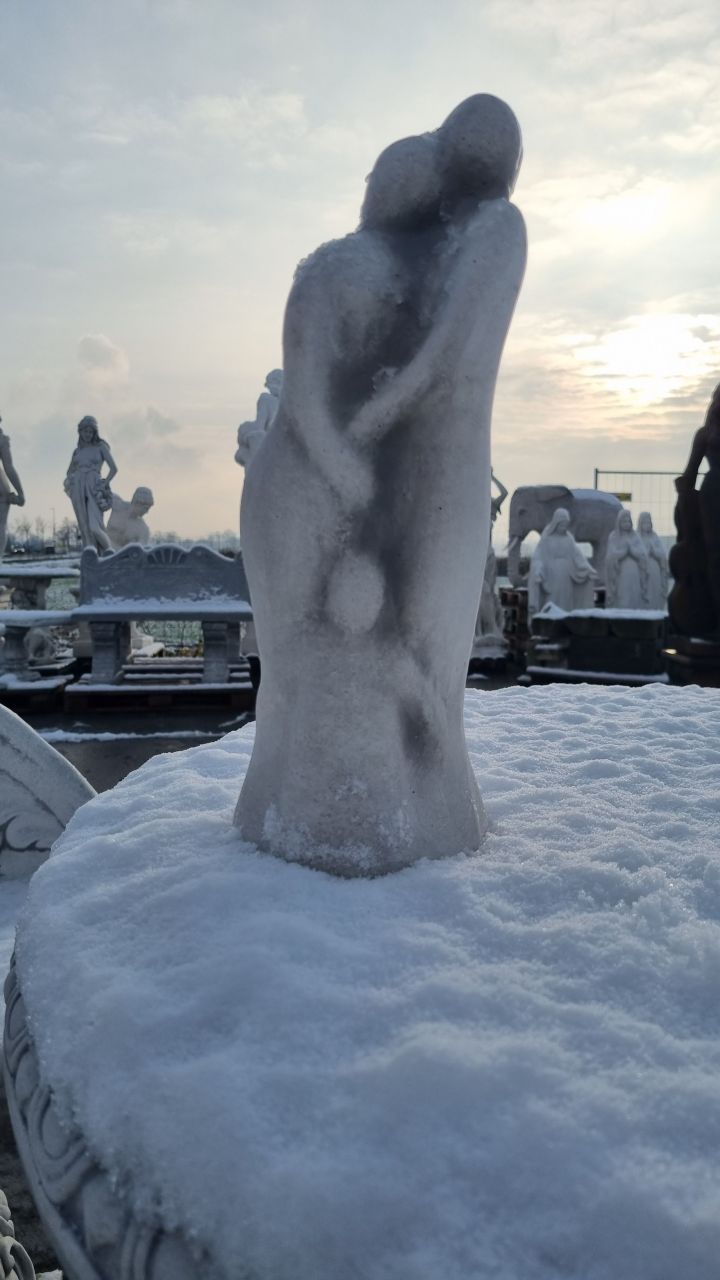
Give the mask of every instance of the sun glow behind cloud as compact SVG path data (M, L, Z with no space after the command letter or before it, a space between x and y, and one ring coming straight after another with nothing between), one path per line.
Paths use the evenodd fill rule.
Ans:
M251 414L266 371L279 363L283 308L296 263L322 242L355 228L367 173L380 150L397 137L436 126L460 98L482 89L511 103L523 127L526 155L515 198L527 221L530 247L528 271L504 353L495 407L493 453L496 470L509 486L543 479L587 484L596 465L679 466L720 369L719 291L720 105L716 71L720 42L715 0L626 0L622 6L550 0L450 0L441 13L407 0L394 3L273 0L259 9L247 0L137 0L109 8L74 0L47 9L43 33L35 32L27 0L4 0L0 37L6 77L0 87L0 171L3 193L3 236L0 242L0 401L21 473L33 473L32 515L55 502L78 416L96 411L126 477L135 465L136 435L150 405L174 423L178 462L165 495L160 474L139 477L156 486L159 521L201 535L222 506L227 524L235 522L241 477L231 460L237 422ZM158 459L168 438L157 436Z
M629 317L623 327L607 333L598 341L581 337L575 347L575 355L584 373L591 378L598 378L624 402L632 406L647 406L690 391L720 368L720 319L717 315L649 314Z

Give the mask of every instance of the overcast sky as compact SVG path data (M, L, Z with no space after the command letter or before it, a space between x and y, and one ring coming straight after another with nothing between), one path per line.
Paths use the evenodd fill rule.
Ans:
M398 137L436 127L462 98L482 90L507 99L524 129L525 160L515 196L529 227L529 268L506 348L496 397L493 446L494 468L509 488L541 479L590 486L594 468L679 469L720 369L720 11L715 0L431 0L0 0L0 410L28 496L28 515L72 515L61 486L83 413L95 413L120 469L114 488L124 497L142 483L156 491L152 527L194 536L235 525L243 472L233 463L236 424L251 416L266 372L281 363L282 314L294 267L321 242L355 229L367 173L380 149Z

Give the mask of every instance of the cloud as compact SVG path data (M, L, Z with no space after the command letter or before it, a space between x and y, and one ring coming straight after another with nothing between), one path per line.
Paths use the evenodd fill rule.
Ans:
M129 373L129 362L126 352L103 334L86 334L78 341L77 356L81 368L91 383L97 384L110 385L126 381Z

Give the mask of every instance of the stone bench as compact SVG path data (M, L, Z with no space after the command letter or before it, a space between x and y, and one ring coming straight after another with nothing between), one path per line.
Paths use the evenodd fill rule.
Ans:
M34 629L72 624L74 612L66 610L26 609L8 609L0 612L0 632L4 632L4 643L0 660L0 673L26 679L37 679L37 673L30 671L27 638Z
M86 548L81 557L80 604L73 612L73 621L89 624L93 648L90 681L94 684L116 683L121 677L121 670L130 653L130 623L146 620L194 620L202 625L204 649L203 682L216 684L228 681L230 657L237 655L240 623L253 620L248 588L241 558L229 558L201 544L186 550L172 543L149 547L132 544L113 554L99 557L94 549Z

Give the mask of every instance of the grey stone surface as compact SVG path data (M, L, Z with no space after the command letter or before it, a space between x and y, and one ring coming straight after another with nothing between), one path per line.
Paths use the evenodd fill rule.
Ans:
M290 294L284 324L284 381L278 414L254 460L242 501L241 537L252 597L262 671L254 753L235 816L242 835L267 850L347 875L385 872L425 857L479 847L487 820L469 764L462 726L462 702L490 521L490 419L497 367L524 271L526 248L522 216L509 201L521 155L520 129L508 106L485 94L460 104L437 132L399 141L382 153L369 177L359 231L319 249L301 264Z
M10 710L0 705L0 877L29 877L46 857L52 844L77 808L94 795L94 791L80 774L31 728Z

